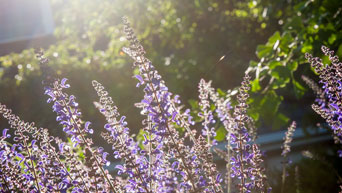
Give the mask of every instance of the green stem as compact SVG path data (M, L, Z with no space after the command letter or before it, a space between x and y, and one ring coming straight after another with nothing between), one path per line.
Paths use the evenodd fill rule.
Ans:
M9 193L10 191L10 190L8 186L7 182L3 175L4 174L1 174L2 179L6 188ZM3 173L1 171L0 172Z
M24 136L22 135L24 134L20 132L21 137L23 137L24 141L23 140L25 148L27 152L31 163L34 176L36 185L37 186L38 192L41 192L38 181L36 172L34 164L32 159L31 158L31 154L29 150Z
M229 138L229 139L227 143L227 166L226 164L227 170L227 193L231 193L231 178L230 174L231 176L230 169L231 169L230 162L231 153L230 148L230 137ZM230 136L230 133L229 131L228 134Z
M241 178L241 187L240 192L243 193L244 193L245 178L244 177L244 169L243 164L242 145L243 145L241 139L241 134L239 134L239 138L238 136L240 149L239 151L240 163L241 161L240 165L241 164L240 168Z
M286 162L285 158L287 157L284 157L284 160L282 164L283 168L282 169L282 180L281 193L284 193L285 189L284 191L285 187L286 177Z

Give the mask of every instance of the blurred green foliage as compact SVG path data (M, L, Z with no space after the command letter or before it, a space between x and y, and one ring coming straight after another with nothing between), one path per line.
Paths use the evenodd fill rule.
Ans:
M89 106L94 98L90 82L94 78L106 86L118 105L121 113L133 115L128 117L129 125L138 131L140 124L140 117L133 105L141 99L141 92L136 92L134 87L136 83L132 78L132 61L121 52L121 48L126 43L122 29L121 16L128 16L149 57L163 76L172 91L181 95L184 102L197 96L197 84L200 78L213 79L216 86L225 89L237 86L242 78L243 72L247 67L250 59L256 59L254 52L257 44L262 43L277 27L262 28L261 23L267 20L260 16L259 10L249 1L209 1L199 0L186 2L170 0L163 1L147 0L117 1L105 0L71 1L51 0L51 4L56 27L54 35L55 43L45 49L46 55L50 60L49 64L57 73L61 77L69 78L72 86L73 92L77 97L86 118L96 123L100 118L93 107ZM34 120L47 127L53 127L53 114L45 102L40 100L42 89L40 83L41 72L35 58L33 49L28 49L20 53L14 53L0 57L1 80L0 87L4 94L0 95L0 100L28 120ZM42 119L36 120L35 115L42 115ZM31 113L23 112L22 107L27 110ZM218 63L222 56L226 57Z
M257 120L260 118L263 123L275 129L283 127L289 120L290 115L294 112L293 110L285 112L279 109L281 102L285 99L285 105L290 106L296 106L301 115L292 115L291 119L305 119L303 115L305 111L300 110L303 104L308 106L313 100L307 95L303 98L307 90L300 77L304 74L313 76L313 72L304 57L305 52L309 52L316 56L322 56L320 49L321 45L325 45L336 51L338 56L342 57L342 1L336 0L322 0L318 1L289 1L286 3L283 1L274 1L263 9L272 9L274 4L283 2L283 9L273 9L273 17L278 18L278 24L282 26L280 30L276 31L269 38L266 44L258 45L256 51L258 60L250 62L249 71L255 74L252 84L252 88L253 96L250 101L252 107L251 116ZM302 126L307 126L305 120ZM312 117L312 123L316 117ZM285 107L288 109L293 108Z
M259 127L270 129L284 128L290 119L300 119L302 111L293 114L290 103L304 96L307 106L312 102L305 97L306 89L299 77L302 73L312 73L304 59L304 52L313 52L316 56L320 56L319 47L324 44L342 55L341 12L341 1L337 0L300 1L290 0L197 0L191 1L167 0L163 1L149 0L134 0L130 1L118 0L82 0L72 1L50 0L56 27L54 35L56 42L45 49L50 61L49 65L56 71L59 76L69 78L75 95L78 99L85 117L94 122L96 127L101 128L103 120L90 104L96 98L89 82L94 78L106 86L116 102L122 114L129 114L128 118L129 126L138 131L141 119L133 104L141 99L142 93L135 90L135 82L131 77L134 72L130 60L120 50L126 43L122 30L121 17L127 15L146 50L148 56L163 76L172 92L180 94L185 103L190 99L197 99L197 84L200 78L212 79L215 87L225 90L238 86L246 69L255 76L252 82L252 97L249 102L251 106L250 115L257 121ZM33 120L47 127L53 127L54 115L42 99L41 73L32 49L28 48L21 53L14 53L0 57L0 88L4 94L0 95L0 100L28 120ZM35 115L42 115L42 119L37 120Z

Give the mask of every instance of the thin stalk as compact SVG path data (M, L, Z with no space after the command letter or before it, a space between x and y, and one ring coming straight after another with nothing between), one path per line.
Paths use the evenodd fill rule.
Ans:
M95 160L97 165L100 169L102 173L103 176L109 184L112 190L115 191L115 189L111 182L108 178L108 177L105 173L105 172L101 166L100 168L100 163L97 158L96 156L93 156ZM90 147L89 150L91 153L91 154L95 154L94 153ZM81 135L83 141L84 140L85 142L85 139L83 135Z
M9 193L10 191L10 190L8 186L7 182L3 175L1 174L2 179L6 188ZM1 173L2 173L2 172L1 171Z
M93 157L99 169L100 169L103 176L110 186L113 191L115 192L115 189L111 182L108 178L108 177L105 173L103 169L100 165L100 163L97 158L98 157L94 156ZM74 125L77 130L80 134L81 138L82 138L83 142L89 146L89 150L92 156L93 155L94 155L94 153L90 146L86 142L86 140L77 124L77 123L73 116L71 116L72 117L71 118L74 123ZM62 100L64 104L67 108L68 112L72 115L72 114L71 109L65 104L67 104L65 100Z
M142 177L141 178L141 174L139 170L139 168L138 170L135 166L134 169L137 174L137 177L138 175L140 180L143 184L144 181ZM145 186L143 186L146 192L148 193L152 193L152 191L151 190L147 190L149 189ZM125 144L122 140L120 136L119 139L120 143L125 145ZM130 165L134 165L136 164L131 161L129 161Z
M62 163L58 156L57 155L55 151L54 154L54 155L57 160L58 161L60 165L63 165L62 166L66 172L68 176L71 180L72 181L74 181L74 179L72 178L64 164L62 164ZM84 179L78 172L78 174L80 177L86 190L89 192L91 191L87 188L87 187L85 183ZM81 188L79 184L76 185L80 188Z
M282 180L281 193L284 193L286 178L286 162L285 158L287 157L284 157L284 160L282 164L283 168L282 169Z
M244 171L243 162L242 164L243 159L242 144L243 146L241 139L241 134L239 134L239 144L240 148L239 155L241 164L240 168L241 178L241 186L242 186L240 190L241 193L244 193L244 183L245 185Z
M150 185L150 190L154 190L154 188L152 186L152 163L153 159L152 155L153 157L152 152L152 145L151 141L149 141L149 169ZM149 140L151 140L152 135L151 130L152 129L151 120L150 116L148 116L148 130L149 128L148 132L149 130L148 134Z
M142 179L140 171L141 170L137 169L137 167L132 168L134 169L137 177L136 178L138 177L139 179L137 181L141 180L139 181L144 182L143 177ZM119 141L121 145L125 147L125 145L126 145L124 141L121 137L122 136L118 136ZM132 160L129 159L125 161L128 163L128 164L133 166L136 165ZM143 187L147 193L153 193L149 190L148 190L147 186L143 186Z
M231 167L230 162L231 154L230 147L231 149L230 144L230 129L227 134L229 137L228 136L227 147L227 162L226 166L227 170L227 174L226 178L227 178L226 182L227 184L227 193L231 193L231 175L230 171Z
M299 171L298 166L296 166L295 169L295 174L296 188L296 193L300 193L300 186Z
M243 148L242 139L241 139L242 137L240 133L238 134L239 144L239 155L240 161L241 167L240 165L241 181L241 185L242 187L240 191L242 193L244 193L245 177L244 173L243 160ZM241 119L239 119L238 126L242 125L242 123Z
M184 119L180 119L180 120L184 126L188 133L191 141L194 143L196 142L196 140L191 131L191 130L187 125L186 121ZM180 113L176 107L174 103L171 103L171 105L173 108L173 110L177 111L178 114L180 114Z
M97 193L98 191L97 185L96 183L95 185L95 192ZM94 178L95 184L96 182L96 178L94 174ZM114 191L115 191L115 190L114 189Z
M35 167L32 159L31 158L31 154L28 148L25 138L21 132L20 133L21 137L23 137L24 141L23 140L25 148L29 156L32 167L33 172L35 180L36 185L39 193L40 192L41 192L38 181L37 176L35 169Z
M210 152L210 146L211 148L210 141L210 132L209 125L207 125L207 130L206 128L207 132L207 138L208 148L208 152ZM206 115L205 118L205 122L209 121L207 120L208 118Z

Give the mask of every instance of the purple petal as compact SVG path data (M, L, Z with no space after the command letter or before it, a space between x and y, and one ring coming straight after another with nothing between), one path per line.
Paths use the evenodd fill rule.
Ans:
M10 129L4 129L2 133L4 138L8 138L12 135L7 134L7 131Z
M135 79L136 77L142 84L144 82L143 78L139 75L135 75Z

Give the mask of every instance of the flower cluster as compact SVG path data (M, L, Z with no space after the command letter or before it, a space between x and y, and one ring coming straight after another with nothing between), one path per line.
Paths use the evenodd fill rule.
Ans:
M230 102L234 91L228 93L226 97L221 97L211 86L211 82L200 81L200 105L203 112L204 107L209 107L210 103L209 99L214 103L216 110L217 116L227 131L227 137L226 135L227 143L226 150L222 150L217 148L214 149L218 156L227 161L226 185L229 193L231 189L231 177L240 181L238 188L241 192L249 192L254 190L261 191L267 191L267 186L266 177L264 173L263 162L261 153L257 144L253 144L254 138L255 132L255 128L251 119L246 113L248 106L246 103L248 97L249 83L249 77L247 73L239 90L238 103L233 109ZM206 114L212 115L212 111Z
M294 120L291 125L288 128L287 132L285 133L284 142L284 143L282 147L283 150L281 154L282 156L286 157L287 155L290 151L290 144L292 141L293 135L296 128L296 123Z
M257 144L251 144L251 139L250 134L248 131L248 127L249 119L251 119L247 114L247 109L248 107L247 100L249 96L247 91L250 89L249 84L250 76L246 74L240 88L239 89L239 93L237 97L238 103L234 108L232 123L232 127L233 131L230 135L230 141L233 153L235 154L231 158L231 176L240 180L239 188L242 193L246 192L250 192L255 189L261 192L265 192L267 190L267 186L265 183L265 177L264 170L262 167L262 163L261 154L259 148Z
M146 160L144 156L139 155L140 149L137 144L129 134L129 128L126 127L125 116L120 116L120 115L112 99L104 89L104 88L98 81L93 81L92 84L97 93L100 98L99 102L94 103L99 110L105 117L107 121L105 128L108 132L104 132L101 134L104 139L110 144L111 144L114 151L114 157L117 159L122 159L125 164L116 166L119 170L118 174L126 174L130 176L129 184L126 185L127 190L130 192L138 191L139 192L150 192L149 182L151 181L151 177L148 168L149 164Z
M327 56L328 56L331 63L329 66L328 64L324 65L322 60L318 57L314 57L307 53L305 56L307 60L311 63L311 65L319 75L320 81L322 85L322 90L312 81L304 76L304 81L306 81L311 88L315 91L318 96L316 100L318 104L313 104L312 107L315 111L323 117L330 126L334 134L334 138L336 143L342 144L342 105L341 101L342 93L342 64L339 60L337 56L335 56L333 51L326 47L322 45L322 52Z
M107 153L103 151L103 148L92 148L93 143L91 139L87 137L87 134L92 134L94 130L90 128L90 122L86 122L84 123L81 119L81 113L78 108L78 104L75 100L75 96L67 94L62 90L71 86L65 82L68 80L64 78L61 81L57 80L50 86L45 86L45 94L49 96L48 103L53 102L53 111L57 113L57 117L56 120L63 126L63 130L71 140L74 148L83 148L83 151L86 158L84 164L87 166L88 170L85 174L85 177L89 179L90 184L93 190L99 191L103 191L111 189L113 190L115 189L111 181L111 176L103 168L104 165L108 165L109 163L106 159Z
M221 192L220 188L217 188L215 181L212 176L207 176L205 171L209 169L201 166L208 162L207 156L201 156L202 150L195 145L201 142L201 138L196 139L192 130L188 127L193 123L188 112L182 113L179 105L180 101L178 95L174 96L168 89L158 72L149 60L145 56L145 52L142 46L137 39L133 31L126 20L124 20L126 37L130 42L130 46L122 50L135 60L134 67L139 68L139 75L134 76L139 82L137 86L144 86L144 99L136 106L142 109L141 113L148 117L143 121L147 135L144 142L152 154L152 159L150 156L152 170L161 172L154 176L157 185L157 189L172 189L172 187L164 187L167 185L177 186L181 191L200 192ZM175 126L183 126L186 130L186 136L189 136L195 146L191 147L185 144L185 138L180 136ZM172 166L172 171L177 175L173 177L162 176L167 174L166 170L168 165ZM181 183L177 184L174 180L181 177ZM164 179L168 179L166 184ZM217 173L213 171L212 174Z
M342 144L342 79L342 64L339 60L338 56L334 55L334 51L322 45L321 49L324 54L329 58L331 64L324 64L321 58L317 57L313 57L310 53L306 53L305 58L309 61L311 65L319 75L321 87L317 85L314 81L304 76L302 78L315 93L317 96L316 100L315 100L317 104L312 105L313 110L324 118L333 131L333 137L336 144ZM339 157L342 157L342 150L338 150Z
M207 83L202 79L201 78L199 85L199 97L200 101L199 104L200 107L202 112L198 113L199 117L200 117L204 120L202 123L203 128L202 133L202 135L207 137L207 142L210 148L212 138L216 136L215 127L214 129L213 125L215 122L213 113L210 109L209 94L215 92L212 90L214 90L211 86L211 81ZM212 143L215 144L215 141Z
M286 168L290 162L290 161L287 157L288 153L290 153L290 144L292 141L295 129L296 129L296 123L297 122L293 121L286 132L284 138L283 137L284 141L283 146L281 147L283 151L282 151L281 155L282 155L284 159L282 163L283 170L282 173L282 183L281 192L283 193L285 189L285 184L287 175Z
M143 87L144 97L136 106L141 109L141 114L145 116L142 132L144 140L140 143L133 138L124 116L120 115L117 108L109 94L101 84L94 80L92 84L100 100L93 104L107 120L101 135L112 147L113 153L106 153L102 147L95 147L91 137L94 131L91 127L91 123L83 121L81 112L75 96L68 94L64 91L70 87L65 78L59 79L46 67L48 60L41 51L37 51L37 57L45 73L44 90L48 98L47 102L52 104L52 109L57 115L56 121L61 125L62 129L70 141L66 142L61 139L50 136L47 129L35 127L33 123L26 123L4 106L0 104L0 113L8 122L13 134L13 144L7 143L12 138L5 128L0 139L0 192L146 192L150 193L159 192L202 192L219 193L224 191L224 182L214 161L215 132L216 120L220 121L227 131L227 150L216 149L215 151L227 162L227 170L226 181L229 193L232 179L238 181L237 189L242 193L254 191L265 191L266 185L262 158L258 145L253 142L255 130L252 119L246 114L249 85L249 78L247 74L239 91L237 105L233 108L230 102L230 95L222 98L211 86L211 82L200 81L199 88L200 123L195 125L189 109L184 110L178 95L171 93L160 75L150 60L145 57L145 51L134 34L126 19L124 19L124 30L130 45L122 50L128 55L134 59L133 67L139 70L138 74L134 76L138 81L137 87ZM110 165L107 156L112 156L121 162L115 167L118 175L112 176L104 167ZM196 132L197 126L201 128L202 132Z
M72 179L65 167L61 167L62 165L57 152L56 153L54 146L50 143L55 139L49 135L47 129L34 127L34 123L28 123L23 121L17 116L11 113L11 109L7 109L5 105L0 105L0 112L14 130L14 144L10 145L6 143L5 139L12 137L7 133L8 129L3 129L3 135L1 138L1 152L2 162L1 167L3 167L1 171L5 182L9 184L5 184L8 191L18 189L18 186L11 183L19 184L19 190L36 191L61 191L68 188L72 182Z
M8 134L7 133L8 129L4 129L3 134L0 139L0 157L1 161L0 168L1 172L0 175L2 180L1 189L2 187L2 192L9 192L16 189L19 190L28 191L33 188L30 184L30 179L23 175L20 175L21 168L22 167L17 164L16 165L16 160L13 158L17 157L21 158L24 156L16 150L16 146L12 147L6 143L6 139L12 137Z
M227 132L226 137L227 143L226 148L226 152L223 150L216 148L214 148L214 150L219 157L227 162L226 165L226 180L225 180L227 188L227 192L230 193L231 187L231 166L230 162L231 156L231 148L230 137L233 132L233 128L232 126L234 121L230 112L232 108L230 101L231 94L229 91L226 97L226 98L220 96L211 86L210 82L209 81L207 88L209 94L210 100L214 103L215 107L215 111L219 120L223 125Z

